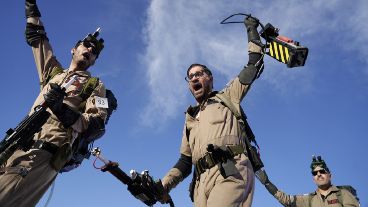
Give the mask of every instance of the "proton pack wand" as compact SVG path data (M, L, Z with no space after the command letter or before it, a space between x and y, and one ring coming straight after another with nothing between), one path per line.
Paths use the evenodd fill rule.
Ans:
M308 48L300 45L300 43L289 38L284 36L279 35L279 29L275 28L269 22L264 26L258 19L254 17L249 14L237 13L239 14L234 14L224 19L220 24L240 23L244 23L244 21L226 21L235 16L242 16L251 17L258 21L262 29L259 33L262 38L267 42L264 44L260 42L253 42L263 48L266 54L280 62L286 64L290 68L304 66L308 55Z
M158 201L162 200L164 193L164 189L160 180L155 181L152 176L150 176L148 171L143 171L142 174L138 174L134 169L130 171L131 176L128 176L123 170L119 168L119 164L117 162L113 162L104 158L101 154L101 150L97 147L92 150L91 152L93 156L96 156L96 160L98 159L102 161L105 165L100 168L97 168L94 162L94 167L104 172L108 171L110 173L124 184L128 186L127 188L130 193L135 197L140 200L148 206L152 206ZM170 196L166 203L170 205L170 207L175 207L173 202Z

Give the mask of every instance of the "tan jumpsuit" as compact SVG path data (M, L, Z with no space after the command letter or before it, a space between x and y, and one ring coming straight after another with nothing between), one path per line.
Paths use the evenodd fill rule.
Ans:
M26 207L35 206L59 173L49 164L52 154L47 151L40 149L32 149L26 152L18 150L13 155L7 162L6 170L0 176L0 207ZM72 75L77 75L78 79L66 90L67 96L64 101L69 107L81 113L80 117L72 126L67 129L62 125L49 109L48 110L52 115L47 121L40 132L36 134L34 139L50 142L60 147L67 142L69 146L79 134L88 128L90 120L97 117L105 121L107 112L105 108L96 107L95 102L95 97L105 97L105 87L101 81L86 101L84 109L78 109L83 100L79 93L90 76L89 71L65 72L55 76L49 83L53 82L60 84L67 82ZM61 67L53 53L51 46L47 39L43 39L32 49L35 60L40 81L43 82L54 67ZM44 101L43 95L49 90L50 85L48 84L43 87L32 108L32 112L34 107L40 104ZM42 24L41 22L29 17L27 21L36 24Z
M180 151L181 154L191 157L194 165L207 151L206 149L208 144L213 144L218 146L229 145L245 145L240 137L240 128L239 123L236 118L229 109L223 105L217 97L212 97L207 100L196 118L186 113L185 124ZM250 162L248 158L245 154L240 154L235 157L236 165L239 173L225 178L221 175L217 165L201 174L199 179L196 183L194 193L194 206L199 207L246 207L251 206L254 190L254 173ZM237 77L222 91L230 98L234 105L238 107L244 97L250 88L250 85L242 85ZM163 179L163 185L170 189L176 186L181 181L179 169L173 168L168 173Z

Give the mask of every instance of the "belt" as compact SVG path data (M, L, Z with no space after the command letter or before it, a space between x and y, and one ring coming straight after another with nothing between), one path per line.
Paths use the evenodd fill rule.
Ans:
M39 140L38 140L33 144L32 149L40 149L45 150L54 155L57 151L59 147L56 145L50 142L43 141Z
M218 155L214 158L213 153L209 152L207 152L204 156L199 159L195 165L195 171L197 178L204 172L208 169L210 169L219 163L227 160L232 158L237 155L244 153L244 147L240 145L226 145L226 150L223 150L223 153L220 154L220 156Z

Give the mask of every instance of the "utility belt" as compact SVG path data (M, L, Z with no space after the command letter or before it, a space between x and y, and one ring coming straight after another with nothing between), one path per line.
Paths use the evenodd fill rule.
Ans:
M32 149L41 149L47 151L53 155L56 153L59 148L58 146L50 142L42 141L43 140L38 140L33 144Z
M235 167L235 163L233 160L234 156L244 153L245 151L244 147L240 145L229 145L218 147L211 144L210 143L207 147L207 152L204 156L199 159L195 165L195 172L197 179L201 176L200 175L208 169L210 169L216 165L219 165L219 167L221 174L225 177L227 177L238 172L236 168Z

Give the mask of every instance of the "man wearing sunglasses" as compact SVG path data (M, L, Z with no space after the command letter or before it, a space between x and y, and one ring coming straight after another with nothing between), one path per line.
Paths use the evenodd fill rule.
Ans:
M44 103L48 107L47 111L51 114L42 128L34 137L35 142L29 151L17 150L7 161L7 166L0 168L0 207L24 207L35 206L45 192L55 179L59 171L71 157L71 146L74 140L80 136L93 140L101 137L105 129L105 121L108 115L107 105L105 95L106 91L103 83L97 79L91 79L91 74L87 71L95 62L103 48L103 40L97 38L98 33L91 34L76 43L71 50L72 58L69 68L64 70L54 55L42 23L40 19L41 15L35 0L26 0L26 10L27 24L25 33L27 42L32 48L41 85L41 92L33 105L31 113L35 107ZM74 77L75 81L65 90L60 87ZM89 84L89 80L95 80L94 86L89 88L84 87ZM84 91L89 89L89 93Z
M241 127L236 117L232 112L222 101L218 96L220 94L224 95L235 107L240 108L240 104L255 79L258 78L263 68L263 52L260 46L256 44L260 39L257 29L259 21L252 17L247 17L244 22L247 29L249 58L248 64L240 71L239 75L228 84L226 88L218 92L213 90L213 79L212 72L205 65L199 64L191 64L187 70L185 79L188 83L188 87L197 103L195 106L190 106L186 113L185 124L180 151L181 156L176 164L167 174L162 180L163 185L167 192L168 192L191 173L192 165L194 165L195 170L190 192L190 196L196 207L222 207L239 206L246 207L251 206L254 189L254 173L249 159L245 152L245 144L241 134Z
M272 183L270 181L265 171L264 170L257 172L257 176L261 182L272 195L283 205L287 207L359 207L360 205L356 197L349 191L347 187L352 188L351 186L336 186L332 185L331 180L331 175L330 171L325 162L320 156L316 157L313 157L311 165L311 173L313 177L313 180L317 186L317 190L311 193L303 195L288 195L280 190Z

